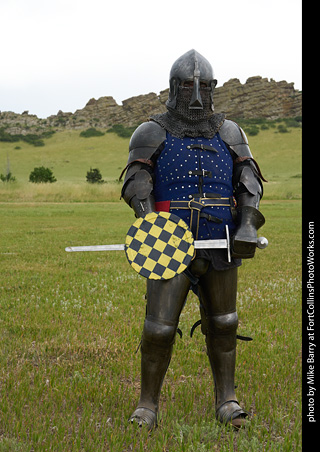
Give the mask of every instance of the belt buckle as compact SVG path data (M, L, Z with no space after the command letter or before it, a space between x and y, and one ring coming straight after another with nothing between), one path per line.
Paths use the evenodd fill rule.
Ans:
M188 201L188 207L190 210L194 210L201 211L202 207L203 209L203 205L202 203L197 201L194 198ZM194 203L198 205L200 207L190 205L193 203Z

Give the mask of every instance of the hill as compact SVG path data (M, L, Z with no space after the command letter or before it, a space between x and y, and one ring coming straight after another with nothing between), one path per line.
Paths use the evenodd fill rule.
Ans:
M117 180L127 161L129 138L123 138L114 133L105 133L100 136L88 138L80 137L80 130L65 130L54 134L49 138L44 139L45 146L34 146L24 141L14 142L0 142L0 173L5 174L9 169L16 179L14 183L0 183L0 201L96 201L119 200L121 184ZM291 126L298 123L287 121L265 121L259 124L250 122L241 123L248 135L251 150L260 167L265 178L269 181L265 186L265 192L264 199L301 199L301 128ZM51 184L33 184L28 182L30 172L37 166L49 167L53 172L58 182ZM86 174L92 168L99 168L105 183L100 186L95 186L86 182Z

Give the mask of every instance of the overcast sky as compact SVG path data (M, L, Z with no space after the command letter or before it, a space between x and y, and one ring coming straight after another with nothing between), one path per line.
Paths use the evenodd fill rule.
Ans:
M42 119L60 111L71 112L84 107L90 98L112 96L119 105L127 98L151 92L157 93L167 88L170 69L175 60L193 47L211 62L219 87L232 78L237 78L244 84L249 77L258 75L280 81L294 82L295 89L302 89L301 63L302 41L302 0L203 0L199 1L149 0L0 0L1 36L0 91L0 111L13 111L19 114L26 110Z

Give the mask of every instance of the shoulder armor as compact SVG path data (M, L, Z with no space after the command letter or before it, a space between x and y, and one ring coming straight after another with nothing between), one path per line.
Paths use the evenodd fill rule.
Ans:
M230 120L225 120L219 131L220 136L225 143L233 150L238 157L252 157L252 155L249 147L247 138L244 131L239 125L234 122Z
M127 170L124 182L124 186L129 179L141 168L143 163L152 166L151 158L166 138L166 130L154 121L144 122L136 129L131 137L129 144L129 155L126 167L123 170L119 178L120 181L124 173Z
M138 159L150 159L155 152L161 144L166 138L166 131L160 125L153 121L142 123L134 132L130 140L129 147L129 157L128 164Z

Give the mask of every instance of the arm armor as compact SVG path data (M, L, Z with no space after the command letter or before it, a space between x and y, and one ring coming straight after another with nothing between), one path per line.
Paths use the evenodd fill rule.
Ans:
M136 129L131 138L129 145L129 156L127 164L120 177L126 172L121 195L126 202L132 207L137 217L144 216L150 212L155 211L154 200L152 193L153 189L153 166L158 153L166 137L166 131L153 121L143 123Z
M229 120L225 120L219 131L220 136L222 139L234 153L238 157L242 157L253 158L249 147L247 138L244 132L241 127L234 122Z
M228 147L233 156L234 162L233 178L234 194L237 201L237 215L236 219L237 227L233 240L233 256L240 258L252 258L255 252L257 241L257 231L265 222L264 216L259 211L259 204L263 194L263 189L262 180L265 180L262 175L258 165L253 158L249 147L247 138L243 130L234 122L226 120L219 131L221 137Z

